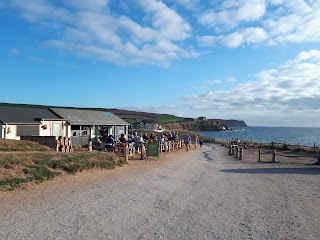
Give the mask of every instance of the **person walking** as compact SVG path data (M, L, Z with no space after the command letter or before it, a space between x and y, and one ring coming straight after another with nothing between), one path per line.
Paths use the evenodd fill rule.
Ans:
M200 147L200 151L202 149L203 141L201 138L199 142Z
M187 148L187 152L189 150L191 141L191 138L188 132L187 135L185 137L184 141Z

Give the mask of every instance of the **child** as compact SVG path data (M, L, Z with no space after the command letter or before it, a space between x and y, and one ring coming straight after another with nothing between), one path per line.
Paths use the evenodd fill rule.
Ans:
M199 142L200 146L200 151L202 149L203 141L201 139Z

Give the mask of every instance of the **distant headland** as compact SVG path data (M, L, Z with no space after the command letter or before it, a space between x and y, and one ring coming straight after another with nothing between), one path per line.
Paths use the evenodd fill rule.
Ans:
M98 110L111 112L126 121L130 124L139 121L146 121L153 122L157 123L167 129L182 129L190 131L224 131L234 127L247 127L247 124L242 120L235 120L213 119L208 119L203 116L196 118L192 118L178 117L173 115L156 113L144 112L111 108L91 108L69 107L63 107L66 108L75 109ZM31 107L43 108L54 107L58 106L37 105L29 104L20 104L4 103L0 103L0 106L8 106Z

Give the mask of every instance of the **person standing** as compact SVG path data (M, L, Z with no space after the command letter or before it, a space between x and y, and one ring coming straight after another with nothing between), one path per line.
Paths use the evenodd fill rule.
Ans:
M198 136L196 134L195 139L195 145L194 143L195 149L197 149L198 141Z
M200 147L200 151L202 149L203 141L201 138L199 142Z
M187 152L189 150L191 141L191 138L188 132L187 135L185 137L184 141L187 148Z

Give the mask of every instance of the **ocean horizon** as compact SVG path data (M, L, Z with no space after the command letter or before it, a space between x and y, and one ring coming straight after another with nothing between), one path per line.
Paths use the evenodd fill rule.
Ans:
M285 143L285 144L305 146L306 147L320 146L320 128L310 127L269 127L251 126L246 127L230 127L229 130L220 132L210 131L199 131L198 133L204 136L212 138L224 138L231 139L236 138L242 140L251 141L259 143L269 143L273 142L277 144Z

